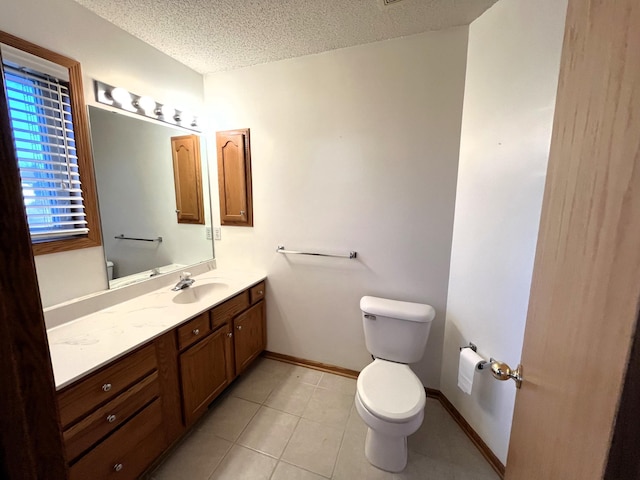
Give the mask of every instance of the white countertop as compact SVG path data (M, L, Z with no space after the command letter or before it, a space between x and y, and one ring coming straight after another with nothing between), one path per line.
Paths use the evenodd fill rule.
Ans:
M184 322L221 303L266 278L265 273L248 271L225 271L213 270L193 277L196 281L192 287L208 284L214 284L204 294L198 295L199 290L189 291L191 287L179 292L170 291L170 287L164 287L124 302L79 318L47 330L56 389L60 389ZM191 303L179 303L183 300L192 298L194 295L201 298Z

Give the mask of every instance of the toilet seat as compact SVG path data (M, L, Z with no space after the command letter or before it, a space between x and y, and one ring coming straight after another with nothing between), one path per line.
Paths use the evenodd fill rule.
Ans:
M422 383L408 365L377 359L362 370L357 380L357 394L364 407L373 415L385 421L396 423L405 422L423 411L426 403L426 395Z

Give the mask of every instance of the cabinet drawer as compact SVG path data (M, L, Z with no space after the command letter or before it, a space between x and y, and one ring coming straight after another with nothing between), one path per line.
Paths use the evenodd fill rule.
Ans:
M146 405L159 396L158 372L154 372L105 405L83 419L79 422L63 432L67 460L72 460L96 443L125 422Z
M185 348L206 336L211 330L209 319L209 313L206 312L191 320L177 329L178 341L178 346L180 350Z
M156 400L73 465L69 468L69 478L73 480L134 479L138 477L162 451L166 446L165 436L162 427L162 417L160 399Z
M64 429L100 405L110 400L125 390L138 380L155 370L157 365L154 345L151 344L122 359L116 361L106 368L98 372L62 391L58 395L58 403L62 425Z
M261 282L250 289L250 302L252 305L261 300L264 298L266 290L265 289L265 282Z
M215 329L227 322L236 315L249 307L249 292L246 291L226 301L222 304L214 308L211 312L212 329Z

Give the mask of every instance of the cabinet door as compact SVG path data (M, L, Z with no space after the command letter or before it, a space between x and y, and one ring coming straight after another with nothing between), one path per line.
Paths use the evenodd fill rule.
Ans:
M218 173L221 225L253 226L252 201L251 163L250 154L249 129L242 129L216 133L218 164Z
M228 330L223 327L185 351L180 356L180 367L183 402L183 412L186 426L192 424L201 414L205 412L209 404L229 383L226 366L227 336Z
M176 199L176 210L178 223L205 224L202 182L200 147L198 135L182 136L172 137L171 141Z
M265 320L264 301L261 301L234 319L235 354L236 374L242 373L247 367L266 347L266 337Z

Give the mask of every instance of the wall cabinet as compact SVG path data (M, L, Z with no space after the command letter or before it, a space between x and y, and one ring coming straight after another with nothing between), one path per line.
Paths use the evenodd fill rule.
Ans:
M209 405L266 347L265 284L262 282L190 320L123 357L58 392L58 402L70 478L74 480L95 479L136 479L206 411Z
M216 133L220 213L222 225L253 226L252 195L251 161L249 129L239 129L237 130L225 131Z
M171 141L176 201L176 211L178 223L199 224L205 224L200 147L199 137L194 135L172 137Z

